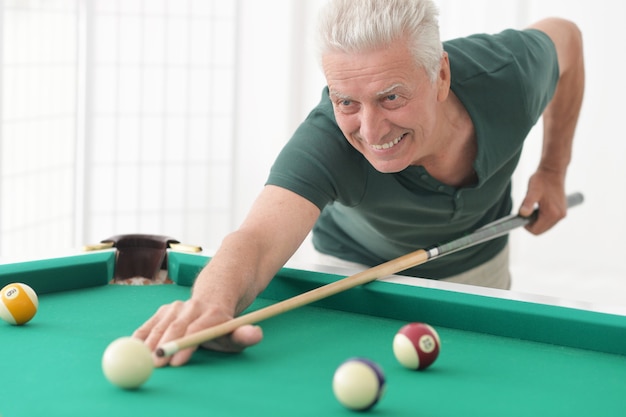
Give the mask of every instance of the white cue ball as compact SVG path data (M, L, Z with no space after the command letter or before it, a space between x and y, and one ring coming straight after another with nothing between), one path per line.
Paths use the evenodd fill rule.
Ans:
M113 384L124 389L134 389L138 388L147 381L153 372L154 366L151 352L141 339L130 337L122 337L113 341L105 350L102 360L102 369L106 378Z
M344 361L336 370L333 379L333 392L338 401L345 407L354 410L365 411L373 407L380 399L383 395L385 390L385 378L382 369L375 362L362 358L354 358Z

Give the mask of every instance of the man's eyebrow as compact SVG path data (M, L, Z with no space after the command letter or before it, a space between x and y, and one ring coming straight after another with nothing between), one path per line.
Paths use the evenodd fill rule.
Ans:
M351 99L351 97L338 91L333 89L329 89L329 95L333 97L338 99L347 100Z
M405 87L404 84L400 83L396 83L385 89L377 93L376 94L377 97L385 96L387 95L391 92L399 88L403 88Z
M401 83L396 83L383 90L376 93L375 96L378 97L383 97L387 95L393 91L397 89L401 89L405 88L405 85ZM342 93L338 91L333 89L329 89L329 95L335 98L345 100L350 100L353 98L350 96Z

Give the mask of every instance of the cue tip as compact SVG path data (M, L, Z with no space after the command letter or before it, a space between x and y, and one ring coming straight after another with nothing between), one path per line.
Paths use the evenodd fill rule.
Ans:
M165 357L170 356L176 353L179 349L178 344L174 341L172 341L164 344L156 349L155 353L157 357Z

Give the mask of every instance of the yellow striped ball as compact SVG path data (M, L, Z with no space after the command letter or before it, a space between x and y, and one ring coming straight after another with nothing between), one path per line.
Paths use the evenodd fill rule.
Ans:
M34 290L29 286L23 283L11 283L2 288L0 292L0 318L9 323L15 325L23 325L32 319L36 314L38 307L38 298Z

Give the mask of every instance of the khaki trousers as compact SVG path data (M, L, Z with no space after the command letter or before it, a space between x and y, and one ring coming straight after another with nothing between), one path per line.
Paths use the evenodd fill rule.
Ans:
M511 278L509 268L509 244L493 258L485 263L460 274L442 280L440 281L459 283L499 289L510 289L511 285ZM328 255L315 251L315 259L312 261L317 264L361 270L368 269L368 266L353 262L343 260L334 256Z

